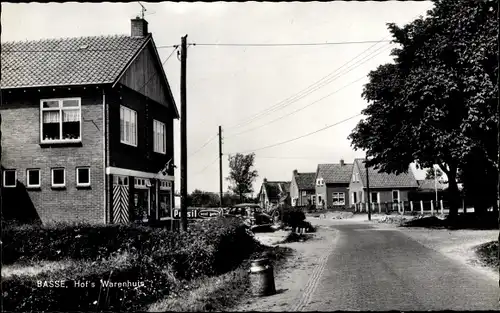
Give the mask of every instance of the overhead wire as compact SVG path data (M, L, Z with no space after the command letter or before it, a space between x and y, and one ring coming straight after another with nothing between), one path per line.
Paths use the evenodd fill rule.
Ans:
M217 138L218 134L217 134L213 136L207 141L199 148L194 152L187 156L190 157L191 157L200 151L210 143L216 138Z
M197 46L216 46L237 47L279 47L302 46L321 46L336 45L357 44L378 43L381 41L376 41L370 40L372 41L353 41L331 42L324 42L302 43L191 43L192 45Z
M352 119L362 115L361 113L355 115L341 121L328 125L327 126L315 131L302 135L298 137L281 142L266 146L254 149L242 151L243 152L237 152L227 153L229 154L242 153L246 153L253 152L269 148L274 147L288 143L301 139L333 127L348 121Z
M194 175L196 176L202 173L215 163L218 159L219 158L216 158L201 170L195 173Z
M304 89L293 95L287 98L264 110L259 112L248 119L233 126L228 126L225 128L229 130L242 127L251 123L259 118L264 115L274 112L291 104L307 96L317 90L323 87L332 82L340 76L336 74L349 64L358 58L377 45L379 43L376 43L363 51L328 74L324 76ZM365 58L378 51L384 47L380 47L366 56L363 58ZM349 66L348 69L352 66L357 64L356 63Z
M142 90L158 73L156 70L149 78L139 89L139 91L143 91ZM178 46L176 46L168 56L162 63L162 68L166 63L172 56L178 48Z
M271 124L282 119L292 115L305 109L315 104L320 102L325 99L332 96L337 93L344 89L365 78L366 78L366 74L360 77L338 89L312 102L293 111L260 125L240 132L232 135L226 136L226 138L231 138L239 135L244 134ZM378 55L385 51L384 49L378 53L374 55L370 58L363 62L362 64L372 59ZM343 74L344 75L350 72L351 70Z

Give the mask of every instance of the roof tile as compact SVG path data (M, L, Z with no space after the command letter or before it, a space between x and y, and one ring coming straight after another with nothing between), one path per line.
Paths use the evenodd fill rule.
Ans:
M73 38L47 39L34 41L8 42L2 43L1 60L1 69L2 73L1 82L2 88L38 87L49 86L95 84L110 83L115 81L124 68L143 45L150 37L133 37L125 35L80 37Z
M418 184L413 174L413 171L409 167L407 173L395 174L382 173L372 167L368 168L369 178L369 188L417 188ZM358 166L363 186L366 186L366 172L364 164L364 159L355 159L356 166Z
M318 164L318 176L324 179L326 184L341 183L349 183L351 179L352 175L353 168L353 164L344 163L343 165L339 164Z

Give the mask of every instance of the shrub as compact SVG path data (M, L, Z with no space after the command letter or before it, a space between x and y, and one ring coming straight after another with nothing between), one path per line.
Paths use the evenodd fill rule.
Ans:
M283 213L283 222L286 226L290 226L293 228L295 228L299 226L301 222L305 220L306 218L305 213L299 208L295 208L291 207L293 208L287 208Z
M8 235L2 238L9 254L3 253L11 263L17 260L59 260L70 257L81 261L67 268L34 276L12 276L2 281L4 293L4 306L6 310L15 311L40 310L44 311L131 310L140 309L137 303L145 305L172 291L180 282L203 276L225 273L237 267L254 252L259 250L260 246L240 219L220 218L193 223L187 233L170 232L164 229L130 225L93 226L89 225L66 225L60 224L47 227L22 227L7 229L4 233ZM49 281L58 280L95 282L99 286L100 280L109 278L117 282L132 281L143 281L144 287L106 288L106 292L99 288L86 288L77 290L73 288L40 288L36 286L37 281Z

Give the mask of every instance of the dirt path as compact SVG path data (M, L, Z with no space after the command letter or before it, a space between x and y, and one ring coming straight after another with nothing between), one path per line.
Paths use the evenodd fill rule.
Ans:
M328 257L334 250L337 238L335 230L327 228L329 222L311 219L311 223L319 226L314 238L304 242L284 244L279 245L293 248L295 251L294 255L287 261L279 273L275 274L276 295L252 299L235 308L236 311L300 311L309 303L314 293L325 268ZM274 237L279 238L281 234L277 233ZM268 239L269 243L276 239ZM256 235L258 239L263 236Z

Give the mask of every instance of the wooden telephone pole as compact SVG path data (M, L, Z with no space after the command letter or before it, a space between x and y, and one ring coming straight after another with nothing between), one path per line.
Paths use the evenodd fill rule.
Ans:
M222 208L223 204L223 180L222 163L222 159L223 155L222 150L222 128L223 127L219 126L219 173L220 197L220 205Z
M181 80L180 84L181 104L181 227L182 231L187 231L187 161L187 121L186 117L187 113L186 104L186 71L187 49L187 35L181 37Z

